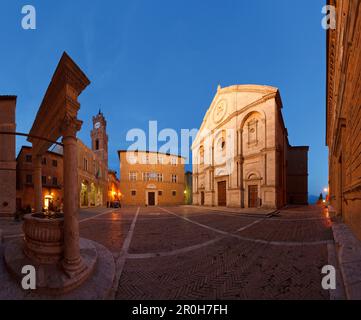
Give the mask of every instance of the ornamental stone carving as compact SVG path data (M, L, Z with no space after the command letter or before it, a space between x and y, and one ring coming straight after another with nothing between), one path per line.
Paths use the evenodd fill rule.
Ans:
M224 118L226 114L227 110L227 103L225 100L220 100L216 106L215 110L213 112L213 120L216 124L222 121Z

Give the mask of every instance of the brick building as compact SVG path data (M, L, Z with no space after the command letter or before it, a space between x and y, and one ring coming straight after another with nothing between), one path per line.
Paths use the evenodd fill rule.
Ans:
M329 29L327 36L327 112L326 119L327 125L326 138L329 151L329 197L331 205L331 211L340 216L350 227L361 240L361 76L361 2L357 0L329 0L328 4L336 7L336 29Z
M63 182L63 155L58 153L49 151L42 157L42 188L43 208L48 209L53 207L56 209L60 209L63 201L63 194L62 190ZM16 198L16 204L17 210L28 207L34 208L35 203L33 175L33 160L32 147L27 146L23 146L20 151L16 160L17 164L16 173L16 183L17 187Z
M180 156L154 152L140 151L119 151L120 167L120 191L122 194L122 203L126 205L138 205L142 206L146 205L150 206L157 205L177 205L184 204L185 179L184 164L184 158Z

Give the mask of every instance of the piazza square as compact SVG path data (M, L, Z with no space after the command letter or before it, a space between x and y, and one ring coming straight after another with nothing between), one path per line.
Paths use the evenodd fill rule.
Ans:
M361 7L357 0L333 0L309 2L310 15L300 17L300 30L293 30L283 10L296 10L296 4L262 4L244 1L226 6L211 0L207 11L199 4L181 3L175 0L172 4L111 2L117 9L98 3L80 16L85 4L64 1L56 17L48 4L22 5L20 12L10 0L5 6L8 34L4 41L14 42L14 51L6 47L0 54L0 146L0 300L109 300L135 303L123 306L132 317L173 318L176 305L180 316L231 315L240 300L361 300L361 77ZM273 24L267 25L270 9L278 17ZM158 23L147 24L154 14Z

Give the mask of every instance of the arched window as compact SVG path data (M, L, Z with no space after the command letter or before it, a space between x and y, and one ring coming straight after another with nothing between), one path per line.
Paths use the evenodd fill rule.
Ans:
M227 158L227 143L230 143L227 139L227 134L226 130L221 130L215 133L213 152L214 152L213 158L214 156L214 164L217 165L222 165L226 162Z
M264 117L258 112L254 111L249 114L245 117L242 128L243 134L243 145L245 149L250 149L261 148L263 143L264 143L265 123Z
M248 122L248 144L257 144L258 142L258 120L254 118Z
M222 152L226 150L226 141L224 137L222 136L218 141L218 149L221 153Z
M202 145L199 150L199 156L200 164L203 165L204 163L204 148Z

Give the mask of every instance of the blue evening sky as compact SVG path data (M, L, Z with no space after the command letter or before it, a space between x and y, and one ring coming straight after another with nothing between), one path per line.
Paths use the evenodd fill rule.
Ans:
M78 117L85 122L79 136L89 146L92 117L101 108L108 121L109 147L109 166L119 172L119 163L116 151L128 147L125 137L128 130L134 128L148 129L148 120L157 120L159 129L172 128L176 130L198 128L216 92L217 85L228 86L234 84L261 84L277 86L280 90L284 106L283 112L291 145L309 145L309 194L319 194L327 184L327 150L325 146L325 32L321 26L323 0L292 1L288 0L138 0L88 1L8 0L2 2L0 14L0 94L18 94L17 113L17 131L28 132L49 82L63 51L67 52L84 71L92 83L80 97L81 109ZM21 7L27 4L35 6L37 13L37 29L24 31L21 27ZM19 137L16 149L27 142Z

